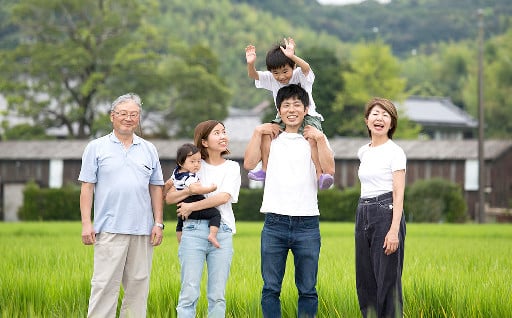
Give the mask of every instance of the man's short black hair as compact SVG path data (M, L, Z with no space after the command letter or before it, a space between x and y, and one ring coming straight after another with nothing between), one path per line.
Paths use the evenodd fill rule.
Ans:
M283 101L290 98L294 98L294 97L298 99L303 103L305 107L309 107L309 96L307 92L300 85L296 84L292 84L285 86L280 89L279 90L276 97L276 105L279 110Z

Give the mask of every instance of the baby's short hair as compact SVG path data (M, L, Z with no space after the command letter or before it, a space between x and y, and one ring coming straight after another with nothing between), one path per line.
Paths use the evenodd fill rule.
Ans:
M199 150L194 144L188 143L184 144L178 148L176 157L176 161L177 165L181 167L185 162L187 158L188 157L195 154L199 152Z

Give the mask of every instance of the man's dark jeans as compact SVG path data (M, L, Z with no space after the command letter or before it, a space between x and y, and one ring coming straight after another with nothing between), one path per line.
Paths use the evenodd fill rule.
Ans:
M261 270L264 283L261 302L264 318L281 318L280 292L285 271L287 257L289 250L293 252L295 268L295 283L298 290L298 317L304 318L315 317L318 309L318 296L316 288L320 247L321 243L318 216L302 217L296 217L267 213L261 236Z

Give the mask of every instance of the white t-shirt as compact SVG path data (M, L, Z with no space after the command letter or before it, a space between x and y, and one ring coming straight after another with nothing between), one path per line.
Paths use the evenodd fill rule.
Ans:
M360 163L358 173L361 185L361 198L367 198L374 197L392 191L393 189L393 178L392 173L396 171L406 169L406 156L402 148L391 140L389 140L382 145L376 147L372 147L368 144L361 147L358 151L358 156Z
M316 106L312 94L312 89L315 77L315 76L311 68L306 77L299 66L293 70L292 77L288 84L284 85L279 82L275 79L270 71L258 71L259 80L255 80L255 86L258 88L263 88L271 91L274 99L274 103L276 103L276 97L279 89L285 86L292 84L299 84L308 93L309 99L310 104L308 110L308 114L316 117L320 117L322 121L324 120L321 114L316 111ZM276 108L277 111L277 105Z
M214 195L220 192L224 192L230 194L231 200L222 205L215 207L221 212L221 220L230 227L233 233L236 233L235 218L232 207L232 203L236 203L238 199L241 182L240 165L236 162L231 160L227 160L220 165L211 165L202 160L201 164L201 168L197 174L197 175L201 181L202 185L209 185L214 184L218 187L216 190L204 195L207 197Z
M309 143L301 134L282 132L276 139L272 140L270 150L266 175L262 205L260 211L263 213L272 213L293 216L314 216L320 214L318 207L317 196L317 182L315 166L311 158L311 148Z

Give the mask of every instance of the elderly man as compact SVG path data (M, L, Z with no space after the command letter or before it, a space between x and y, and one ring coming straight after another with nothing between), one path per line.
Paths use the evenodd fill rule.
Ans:
M140 122L141 100L138 95L130 93L118 97L111 105L110 119L113 125L113 132L90 142L84 150L81 170L78 180L82 182L80 198L80 205L82 224L82 240L85 245L94 245L94 270L91 282L91 293L89 301L88 317L115 317L121 283L124 290L124 297L121 308L120 317L146 317L146 311L153 251L153 247L158 245L162 242L163 218L163 203L162 188L164 181L157 151L154 145L138 136L134 133ZM94 224L90 221L94 201Z

